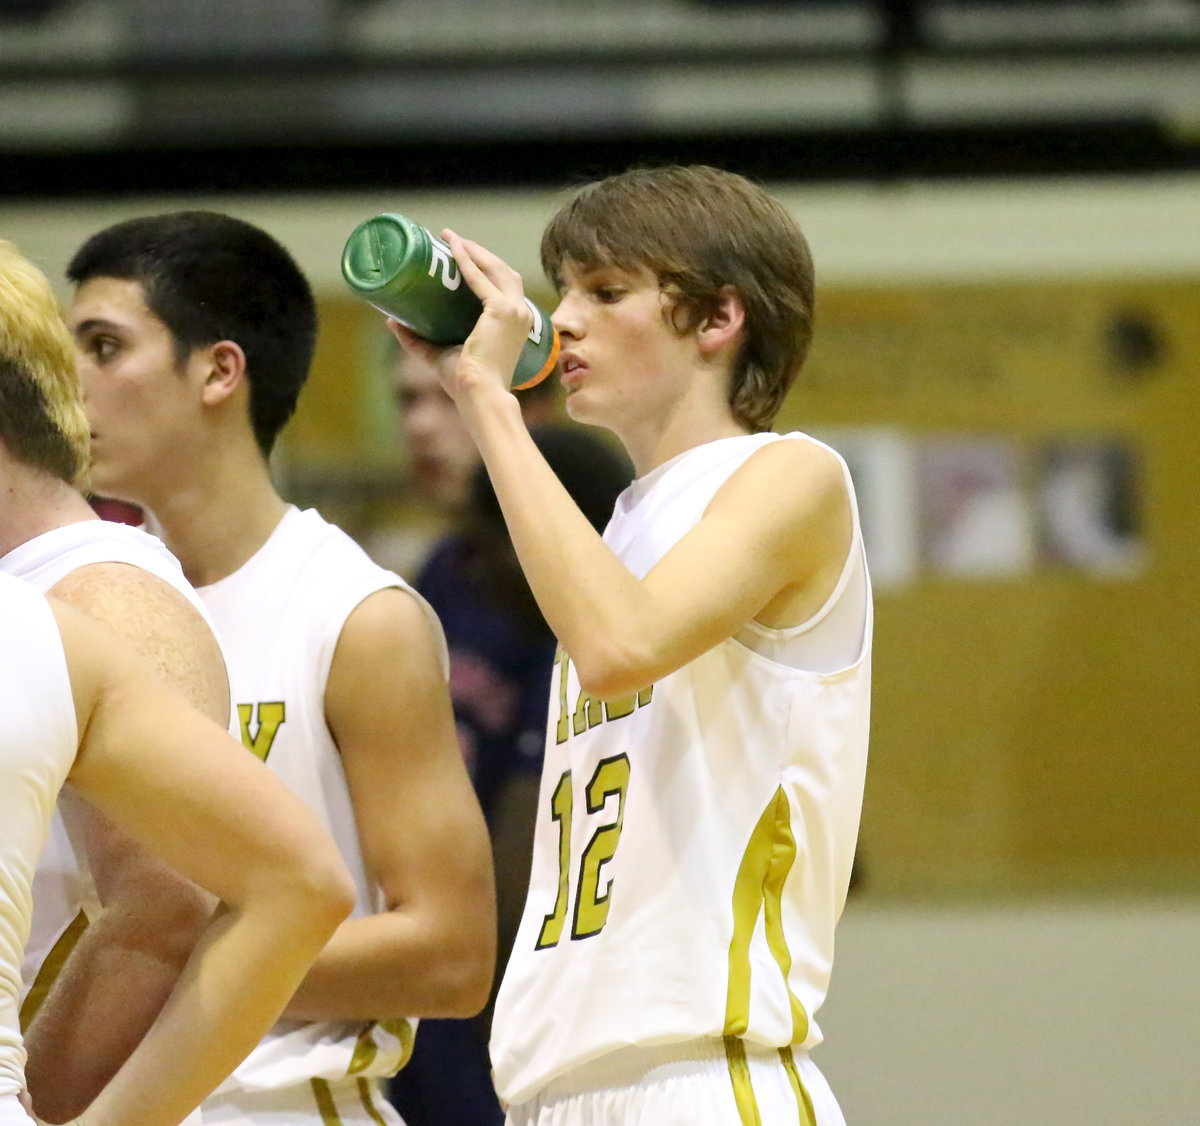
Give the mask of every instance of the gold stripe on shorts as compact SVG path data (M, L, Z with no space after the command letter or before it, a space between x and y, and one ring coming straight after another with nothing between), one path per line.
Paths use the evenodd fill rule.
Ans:
M372 1120L380 1126L386 1126L384 1119L375 1105L373 1097L376 1089L374 1084L370 1080L359 1078L357 1083L362 1105Z
M315 1078L310 1081L314 1096L323 1126L343 1126L342 1120L338 1112L329 1083L325 1080Z
M724 1041L726 1057L736 1105L741 1126L762 1126L761 1114L753 1088L744 1043L739 1037L725 1036ZM796 1100L798 1126L817 1126L813 1105L799 1073L791 1047L778 1048L778 1054Z
M736 1105L742 1126L763 1126L756 1098L753 1089L743 1041L735 1036L725 1036L724 1041L726 1057Z
M801 1126L816 1126L815 1112L809 1094L804 1086L797 1067L791 1047L779 1048L779 1054L796 1098Z

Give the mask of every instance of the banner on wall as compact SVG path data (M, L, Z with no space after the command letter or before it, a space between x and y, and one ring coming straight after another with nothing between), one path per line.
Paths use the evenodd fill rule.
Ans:
M871 565L878 589L899 589L923 577L954 581L1019 579L1062 571L1099 578L1130 578L1142 573L1149 555L1146 539L1147 449L1164 402L1175 394L1194 345L1200 282L1146 281L926 285L835 289L822 293L812 356L780 420L825 439L845 456L855 479Z

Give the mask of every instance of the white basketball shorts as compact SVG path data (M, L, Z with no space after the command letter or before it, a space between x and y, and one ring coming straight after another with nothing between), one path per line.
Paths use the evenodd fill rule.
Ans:
M507 1126L845 1126L845 1120L825 1079L806 1053L762 1048L733 1039L695 1041L659 1047L622 1049L562 1076L529 1101L509 1108Z

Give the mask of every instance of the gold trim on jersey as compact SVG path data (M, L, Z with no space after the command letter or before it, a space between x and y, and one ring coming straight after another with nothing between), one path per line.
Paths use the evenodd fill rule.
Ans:
M795 861L797 849L790 819L790 804L782 787L777 787L751 834L735 879L732 907L734 925L729 950L727 998L724 1031L726 1053L735 1099L744 1126L760 1126L761 1121L751 1082L742 1039L750 1025L751 969L750 948L761 911L767 944L787 990L792 1021L791 1044L802 1044L809 1034L809 1017L788 983L792 962L782 922L782 900L785 883ZM790 1047L779 1049L780 1057L796 1096L800 1122L805 1126L816 1126L811 1101L800 1078Z
M378 1021L373 1021L363 1027L357 1038L351 1061L347 1069L347 1076L353 1076L367 1070L373 1064L382 1049L376 1037L376 1031L381 1030L395 1039L400 1045L399 1061L395 1070L399 1070L406 1066L411 1057L415 1040L415 1033L411 1021L405 1017Z
M724 1035L742 1036L749 1029L751 978L750 947L760 911L764 914L765 931L769 949L780 970L788 995L792 1019L792 1043L803 1043L808 1034L808 1016L788 983L792 962L782 925L782 897L785 882L796 857L796 845L790 822L790 806L783 788L779 786L759 818L747 845L735 881L732 906L734 925L729 954L727 1001Z
M85 912L81 910L63 932L39 967L34 982L22 1004L19 1017L21 1029L26 1031L61 972L66 961L86 929L89 921Z
M338 1108L330 1081L313 1077L310 1083L323 1126L345 1126ZM355 1085L356 1092L366 1113L379 1126L386 1126L386 1121L375 1103L375 1096L378 1091L377 1085L369 1079L359 1078Z

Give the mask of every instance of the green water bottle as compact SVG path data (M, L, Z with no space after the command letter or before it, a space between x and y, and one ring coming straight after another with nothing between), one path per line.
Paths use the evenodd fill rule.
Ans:
M341 267L343 277L353 291L427 341L441 345L462 344L474 327L482 311L482 303L465 282L448 245L425 228L398 214L384 213L362 222L350 235L342 252ZM512 389L525 389L539 383L556 367L560 340L547 315L526 297L534 322L512 378Z

